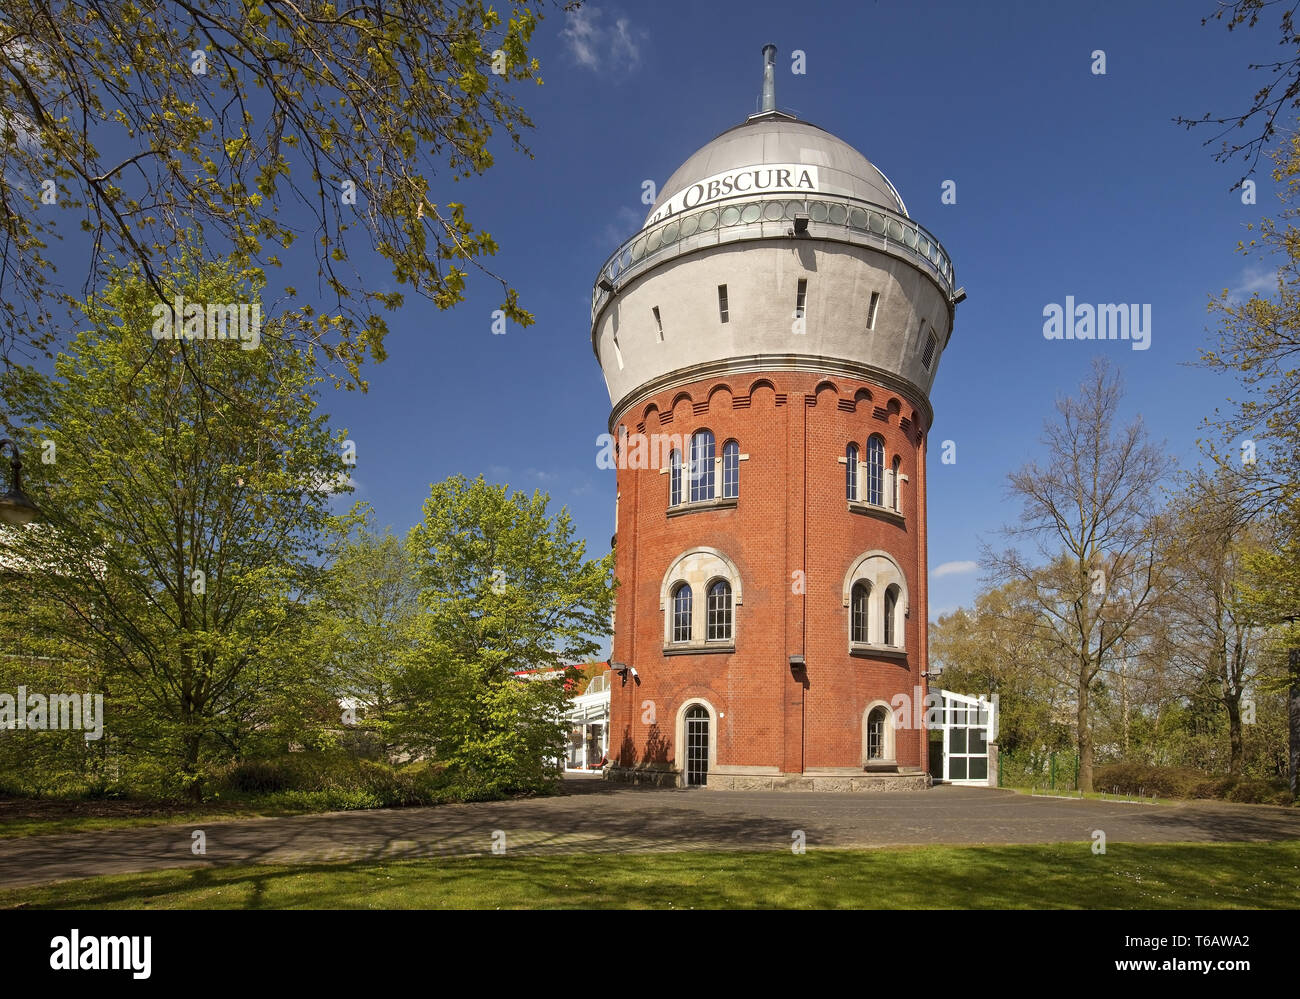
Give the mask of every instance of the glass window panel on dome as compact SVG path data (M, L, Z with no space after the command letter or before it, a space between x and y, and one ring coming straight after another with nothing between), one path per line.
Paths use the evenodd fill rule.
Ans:
M715 494L714 479L715 447L715 439L712 431L698 431L691 439L690 468L690 501L696 502L714 499Z
M856 501L858 497L857 480L857 470L859 453L856 444L849 444L846 449L846 498L850 501Z
M670 454L669 464L670 468L670 506L678 506L682 501L682 462L680 452L674 449Z

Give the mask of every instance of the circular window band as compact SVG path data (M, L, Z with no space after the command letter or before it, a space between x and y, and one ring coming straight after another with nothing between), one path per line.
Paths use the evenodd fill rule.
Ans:
M775 221L806 213L813 222L847 226L863 231L869 231L905 245L933 264L942 276L950 282L952 278L951 262L936 242L926 236L922 230L879 212L835 202L765 200L711 209L672 220L626 247L605 265L604 274L611 282L645 258L681 239L722 226L753 223L760 220Z

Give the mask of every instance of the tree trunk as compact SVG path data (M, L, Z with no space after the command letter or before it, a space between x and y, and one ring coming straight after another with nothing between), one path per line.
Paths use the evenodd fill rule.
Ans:
M1093 789L1093 749L1089 723L1089 661L1081 660L1077 688L1077 733L1079 764L1078 790L1090 793Z
M1225 698L1229 721L1230 755L1229 772L1230 776L1239 777L1242 772L1244 755L1240 703L1240 696Z
M186 731L182 738L183 760L182 771L186 778L186 795L192 802L197 803L201 802L203 789L199 773L199 761L201 741L201 735L194 730L193 720L186 720Z

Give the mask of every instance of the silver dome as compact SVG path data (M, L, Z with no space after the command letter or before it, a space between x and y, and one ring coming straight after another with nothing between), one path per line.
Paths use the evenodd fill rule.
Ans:
M651 219L665 202L698 182L719 174L747 166L786 163L813 165L818 168L820 191L854 197L907 215L906 207L893 185L881 171L850 145L823 129L778 110L756 114L712 140L687 159L662 187L646 218Z

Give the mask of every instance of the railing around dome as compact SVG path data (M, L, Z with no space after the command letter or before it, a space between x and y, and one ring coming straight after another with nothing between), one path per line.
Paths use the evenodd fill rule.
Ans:
M737 201L677 214L631 237L609 257L598 273L592 301L592 322L611 293L599 285L602 280L614 287L667 259L710 246L748 239L787 238L796 213L809 215L809 236L870 246L909 261L927 270L950 298L955 286L951 260L936 238L916 222L899 213L876 204L845 196L794 199L774 197Z

